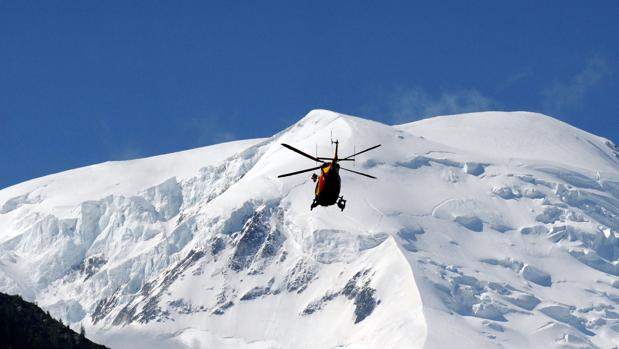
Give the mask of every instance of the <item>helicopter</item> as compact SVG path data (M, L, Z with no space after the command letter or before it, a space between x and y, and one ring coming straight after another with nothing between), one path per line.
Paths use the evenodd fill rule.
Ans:
M354 161L355 156L382 146L379 144L371 147L343 158L338 158L338 150L339 140L331 141L332 145L335 144L335 152L333 158L312 156L288 144L282 143L283 146L301 155L322 164L318 166L311 168L279 175L278 178L300 174L320 169L320 175L312 174L311 179L316 183L315 190L315 196L311 205L310 211L319 205L322 206L330 206L336 204L342 212L346 205L346 200L340 195L341 181L339 170L343 170L374 179L378 178L368 174L348 169L340 166L338 162L345 161Z

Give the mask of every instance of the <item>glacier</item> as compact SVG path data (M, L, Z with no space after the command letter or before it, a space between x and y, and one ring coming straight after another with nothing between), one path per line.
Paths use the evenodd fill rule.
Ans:
M610 141L541 114L525 112L485 112L436 117L401 125L390 125L325 110L316 110L273 137L232 142L148 158L99 164L38 178L0 190L0 291L23 296L75 328L83 325L93 340L114 348L547 348L618 348L619 336L619 149ZM314 194L310 174L278 179L277 175L314 165L279 145L286 142L310 153L331 155L330 135L340 140L340 156L379 143L380 149L356 157L354 168L378 176L378 181L342 172L342 193L348 201L345 212L333 207L308 210Z

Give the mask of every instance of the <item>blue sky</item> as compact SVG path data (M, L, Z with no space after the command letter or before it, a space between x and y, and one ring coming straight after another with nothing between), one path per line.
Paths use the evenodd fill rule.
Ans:
M324 108L390 123L402 123L434 115L483 110L526 110L546 113L591 132L619 141L619 1L444 1L438 2L384 1L0 1L0 188L40 176L93 163L154 155L231 140L269 136L295 122L311 109Z

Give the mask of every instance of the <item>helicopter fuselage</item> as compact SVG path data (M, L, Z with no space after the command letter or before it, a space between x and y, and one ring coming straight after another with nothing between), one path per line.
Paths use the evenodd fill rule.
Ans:
M278 176L278 178L286 177L300 174L316 170L320 170L320 175L313 174L311 178L316 183L315 190L315 196L309 210L313 210L316 206L327 206L336 205L343 211L346 205L346 200L340 195L341 183L341 179L339 173L340 169L370 178L377 179L374 176L342 167L339 164L340 161L354 161L354 156L367 152L380 146L380 144L355 153L342 159L338 158L338 149L339 141L331 141L335 146L335 152L333 158L327 158L310 155L290 145L282 143L283 146L305 157L322 164L314 167L283 174Z
M341 187L341 179L339 175L339 165L334 162L323 165L320 169L321 173L316 182L315 191L315 201L318 205L325 206L334 205L338 200Z

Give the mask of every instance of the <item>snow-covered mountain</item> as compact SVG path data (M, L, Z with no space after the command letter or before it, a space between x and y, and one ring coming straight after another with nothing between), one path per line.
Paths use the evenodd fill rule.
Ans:
M0 191L0 291L19 294L76 326L83 323L92 339L114 348L551 348L613 348L619 345L619 150L610 142L542 114L493 112L438 117L394 126L318 109L272 138L233 142L139 160L104 163L35 179ZM379 143L382 147L357 157L354 168L378 176L378 181L342 172L342 193L348 201L345 212L333 207L309 210L314 188L309 174L278 179L278 174L314 166L313 162L279 146L286 142L312 154L331 155L330 134L340 140L340 156Z

